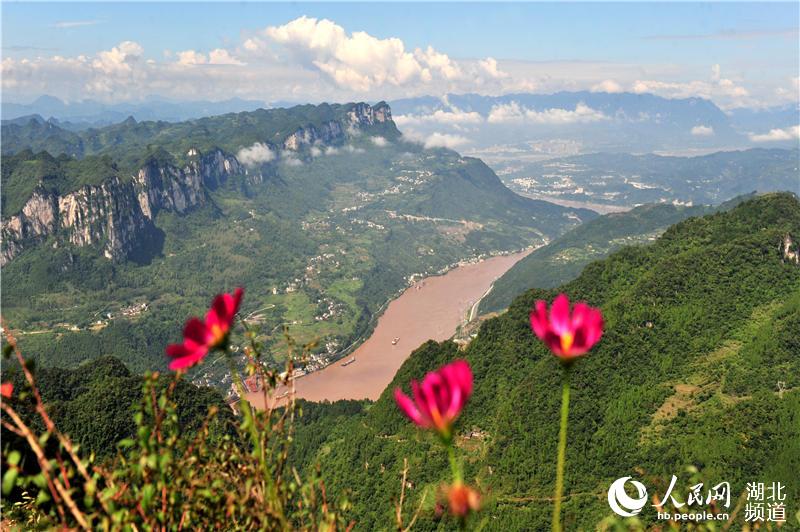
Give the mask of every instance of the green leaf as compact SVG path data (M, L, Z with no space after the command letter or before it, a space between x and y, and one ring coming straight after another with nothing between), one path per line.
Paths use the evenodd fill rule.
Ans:
M8 495L15 486L19 471L16 467L12 467L7 469L3 476L2 481L2 491L3 495Z

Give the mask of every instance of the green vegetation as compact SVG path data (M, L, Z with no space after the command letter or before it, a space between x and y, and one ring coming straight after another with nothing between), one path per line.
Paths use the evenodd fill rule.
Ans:
M607 329L598 346L574 367L567 469L563 523L568 530L593 529L610 512L604 498L611 481L629 474L645 483L651 493L664 494L672 474L679 475L678 492L682 498L698 477L708 487L722 481L730 482L734 501L750 481L783 482L787 487L787 509L800 505L800 488L796 481L800 463L800 348L800 267L782 258L777 246L784 234L800 235L800 201L786 193L755 197L732 210L677 223L651 245L624 248L586 267L578 278L556 290L533 289L517 298L506 313L487 322L463 353L451 342L425 344L408 359L379 400L365 412L337 422L324 441L317 435L309 445L318 445L313 462L319 462L330 494L348 493L359 530L384 529L393 517L384 502L398 496L404 457L409 464L408 508L416 508L425 489L432 490L447 476L448 465L437 451L435 440L417 432L395 407L391 391L459 356L468 359L475 373L475 393L457 425L468 480L487 493L489 530L543 530L549 527L558 425L560 368L554 358L529 330L528 313L537 298L552 299L559 290L603 308ZM428 505L417 525L420 530L445 529ZM653 524L655 510L647 505L640 516L646 525ZM787 529L798 529L800 522L787 510ZM687 466L697 467L698 474L687 472ZM744 522L740 512L735 527Z
M376 311L406 285L411 274L435 274L466 258L519 249L555 236L593 216L593 211L565 208L511 193L484 163L443 149L428 150L398 138L392 122L376 125L325 152L302 151L292 162L280 158L204 191L205 203L183 214L162 210L155 215L153 234L142 238L144 250L121 262L107 260L95 247L76 248L61 232L29 246L3 268L3 315L18 332L25 353L47 366L72 366L89 359L107 355L119 357L135 372L165 368L164 346L174 340L185 318L198 313L215 293L241 285L248 291L243 314L251 324L260 324L272 358L279 363L285 354L284 327L301 342L319 340L313 363L319 365L365 337L372 327ZM188 146L221 145L232 150L308 125L340 117L352 106L307 106L290 110L255 111L176 124L127 122L103 129L102 141L91 143L101 155L77 159L27 151L3 157L3 199L13 213L38 185L60 194L85 184L102 181L104 163L110 171L151 160L156 164L181 164ZM221 383L227 371L223 364L211 364L191 376L198 383ZM389 141L380 147L372 140L377 133ZM36 172L21 172L29 165L41 168ZM118 170L120 180L130 175L129 170Z
M142 379L140 375L135 375L118 359L111 357L101 357L74 369L42 368L37 372L37 381L43 400L48 406L49 415L62 432L69 434L74 442L103 460L116 456L118 442L135 436L134 413L142 399ZM218 408L221 414L214 424L212 437L217 438L230 432L234 417L217 390L206 387L196 387L182 380L174 394L179 414L179 427L191 434L196 433L210 406ZM3 379L14 383L15 390L24 390L24 377L18 366L6 363ZM23 419L34 427L43 431L45 427L35 413L33 401L20 408ZM21 442L11 433L3 429L4 447L21 448ZM160 390L165 387L167 380L162 378L159 384Z
M16 154L2 157L2 210L6 216L19 212L38 186L44 192L61 194L75 190L85 185L97 185L110 178L118 175L118 169L109 156L93 157L77 160L63 154L55 157L46 152L36 154L27 149Z
M672 475L678 475L675 497L683 501L692 484L730 482L732 509L748 482L781 482L786 486L787 530L797 530L800 523L792 511L800 502L796 473L800 465L800 348L800 266L784 257L777 246L785 235L800 235L800 200L789 192L754 197L729 211L685 220L669 228L653 244L623 248L587 266L579 277L557 289L532 289L517 298L506 313L485 322L476 338L462 351L454 342L427 342L412 354L377 402L299 403L297 424L282 423L293 410L280 409L263 415L240 426L235 437L226 434L216 440L201 426L198 446L178 428L185 408L188 422L201 418L203 407L219 398L180 400L147 392L157 382L147 379L139 416L134 418L135 436L123 442L123 457L115 462L114 475L97 477L106 497L117 494L115 519L138 523L149 520L174 524L188 511L193 524L219 522L223 512L235 512L237 526L263 526L285 516L297 528L322 518L355 525L358 530L392 529L406 462L405 516L412 514L427 493L415 530L447 530L454 521L436 514L433 494L448 477L449 465L434 438L415 429L393 404L392 391L454 359L466 358L475 374L474 394L455 426L458 455L464 457L465 480L485 494L481 520L488 530L540 530L549 528L558 426L560 365L530 331L527 316L536 299L551 300L559 291L601 307L607 324L600 344L574 366L563 518L566 530L592 530L611 513L604 498L611 481L628 474L644 482L651 495L663 496ZM80 426L71 429L91 447L106 448L132 426L124 423L133 396L127 393L100 393L118 387L130 376L120 363L105 359L71 372L39 372L46 399L67 425L73 408L80 408ZM79 490L85 514L101 521L110 513L90 494ZM14 511L13 516L57 515L46 499ZM152 491L169 494L160 513L136 512L137 505L152 505ZM321 477L329 507L320 514L313 493ZM85 418L99 397L107 400L108 417ZM9 486L34 488L36 475L10 479ZM645 527L655 525L655 510L648 504L639 517ZM248 334L256 350L249 360L258 373L261 343ZM293 489L281 474L289 467L300 469ZM267 485L266 502L253 486ZM111 419L123 421L112 430L107 426ZM153 419L165 419L164 427L152 426ZM26 387L17 378L16 395ZM744 522L740 511L733 526Z
M686 218L711 213L714 209L709 206L684 207L667 204L656 204L637 207L627 212L607 214L594 219L573 229L522 259L495 282L491 292L481 301L480 310L483 314L506 309L516 295L531 288L553 288L576 278L585 266L593 261L601 259L621 247L652 242L670 226Z

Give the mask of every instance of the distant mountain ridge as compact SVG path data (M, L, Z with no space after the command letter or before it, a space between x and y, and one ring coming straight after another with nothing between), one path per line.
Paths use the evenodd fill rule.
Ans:
M222 101L195 101L181 102L152 97L140 102L109 104L91 100L67 103L55 97L46 95L38 98L29 104L2 102L1 113L3 120L16 119L24 116L37 114L42 116L72 123L76 129L84 129L90 127L100 127L120 122L129 116L134 116L138 121L151 120L160 120L174 122L190 119L235 112L249 111L268 106L264 101L235 98ZM282 102L277 102L272 106L280 106Z
M796 105L766 110L733 110L726 113L711 101L703 98L666 98L647 93L565 92L550 94L520 93L491 96L472 94L448 94L441 97L426 96L389 101L397 116L407 120L410 125L424 133L446 130L458 135L458 127L467 126L469 133L462 133L476 150L501 145L512 145L534 153L553 140L573 142L575 153L599 151L646 151L724 148L728 149L753 146L749 133L766 133L773 129L800 124L800 112ZM467 117L463 113L474 113L480 116ZM792 145L790 141L772 145ZM568 154L553 152L553 156Z

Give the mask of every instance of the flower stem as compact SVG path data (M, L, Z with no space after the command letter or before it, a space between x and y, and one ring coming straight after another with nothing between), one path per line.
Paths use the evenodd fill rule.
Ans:
M455 484L460 484L462 481L462 475L461 470L457 462L455 455L455 451L454 446L452 442L447 444L448 454L451 470Z
M567 431L570 393L570 367L565 365L562 377L562 397L560 427L557 464L557 471L554 501L554 508L552 526L553 532L561 532L561 507L564 479L564 474L566 451Z

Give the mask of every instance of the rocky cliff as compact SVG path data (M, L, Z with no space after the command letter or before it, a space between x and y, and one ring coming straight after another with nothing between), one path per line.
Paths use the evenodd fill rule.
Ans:
M382 102L374 106L364 103L354 104L346 114L344 120L335 120L327 121L319 127L311 125L299 128L285 139L282 145L283 149L295 151L318 143L331 144L343 141L350 133L379 124L384 124L392 121L391 111L388 105Z
M246 175L252 184L262 179L260 173L247 170L235 157L219 149L203 153L193 147L185 155L186 163L181 167L165 162L172 157L151 157L133 176L112 175L98 184L58 193L39 183L20 211L3 219L0 264L7 264L24 249L51 236L57 237L55 245L62 241L79 246L100 246L105 257L115 260L125 260L153 227L153 220L159 210L168 210L180 213L205 202L207 189L213 190L235 175ZM385 126L390 131L395 131L389 106L382 102L374 106L364 103L335 106L338 110L331 119L307 123L277 142L269 138L267 121L264 126L264 142L273 150L301 151L315 145L336 145L377 126L379 135ZM28 149L47 149L54 157L62 151L37 144L21 146ZM118 134L126 122L111 127ZM128 126L135 127L137 122L133 121Z
M181 213L206 201L206 188L216 188L232 176L246 173L236 158L217 149L203 155L194 149L186 166L180 167L149 159L130 180L113 175L98 185L86 185L74 191L61 195L38 187L19 213L4 220L2 224L3 245L0 263L5 265L25 248L51 236L78 246L98 245L106 258L117 260L125 259L152 227L154 218L160 210L169 210Z

